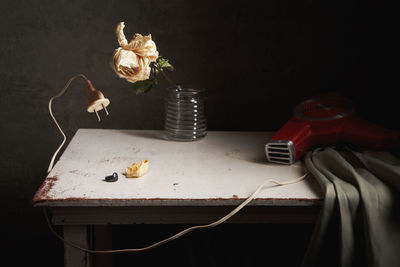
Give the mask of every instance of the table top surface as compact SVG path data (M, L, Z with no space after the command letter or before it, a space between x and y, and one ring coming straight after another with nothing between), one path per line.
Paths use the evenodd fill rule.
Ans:
M236 205L248 197L266 180L272 178L282 182L298 178L307 171L301 161L289 166L267 163L265 155L265 144L273 133L269 132L209 132L205 138L191 142L166 141L163 131L145 130L125 130L79 129L50 173L36 193L33 199L34 206L64 207L69 206L178 206L182 205L195 206ZM318 185L312 177L298 183L284 186L267 185L249 205L263 205L304 206L315 205L321 201L321 193ZM125 178L125 167L147 158L149 162L149 172L140 178ZM104 177L117 171L119 178L117 182L105 182Z

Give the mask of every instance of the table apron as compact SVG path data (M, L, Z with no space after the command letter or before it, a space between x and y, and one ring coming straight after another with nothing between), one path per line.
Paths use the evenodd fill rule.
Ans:
M223 217L235 208L231 206L163 206L162 207L152 206L142 207L133 206L129 207L49 207L54 225L93 225L116 224L207 224L215 221ZM226 223L315 223L321 207L318 205L313 206L249 206L240 211L228 220Z

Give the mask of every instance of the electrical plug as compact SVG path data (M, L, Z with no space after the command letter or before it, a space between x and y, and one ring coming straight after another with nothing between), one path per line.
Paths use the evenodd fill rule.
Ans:
M88 102L87 111L91 113L95 113L99 121L101 121L98 111L103 110L103 108L106 113L106 116L110 115L109 114L106 108L110 103L109 99L105 98L102 92L99 91L95 89L90 80L86 79L85 81L85 85L88 93Z
M48 105L50 115L56 125L63 136L63 140L61 144L58 149L54 153L49 165L47 172L48 174L52 170L56 156L66 141L66 136L53 114L52 109L52 104L53 100L60 97L65 93L72 81L79 77L85 79L85 84L88 94L88 102L87 111L91 113L96 113L99 122L101 120L98 111L104 109L108 117L109 114L106 108L110 103L109 99L105 98L103 94L99 91L95 89L91 82L87 78L84 74L77 74L69 79L68 81L61 91L56 95L50 98Z

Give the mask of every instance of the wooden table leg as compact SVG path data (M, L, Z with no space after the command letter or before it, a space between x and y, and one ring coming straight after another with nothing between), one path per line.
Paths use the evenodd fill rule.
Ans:
M64 246L64 267L85 267L90 266L89 258L86 252L73 247L65 243ZM63 229L64 231L64 239L77 245L84 248L88 248L88 244L87 225L64 225Z
M93 228L93 245L95 250L111 250L112 248L112 226L110 225L94 225ZM98 254L94 255L93 260L94 266L99 267L109 267L113 266L113 258L112 254Z

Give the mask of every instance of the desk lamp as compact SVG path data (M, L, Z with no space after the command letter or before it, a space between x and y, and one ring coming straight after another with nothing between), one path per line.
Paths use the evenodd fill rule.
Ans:
M58 94L54 96L50 99L48 104L49 112L54 122L61 133L63 137L63 140L61 144L55 152L52 158L48 168L47 173L51 171L53 167L55 158L58 153L66 142L66 136L59 124L55 118L52 111L52 103L54 99L58 98L63 95L68 88L72 81L79 77L84 79L86 88L88 93L88 101L87 112L95 113L99 122L101 121L98 111L103 110L106 112L107 117L109 114L106 108L110 103L109 99L105 98L102 92L96 90L91 82L85 75L81 74L77 74L68 80L68 81L62 90Z

